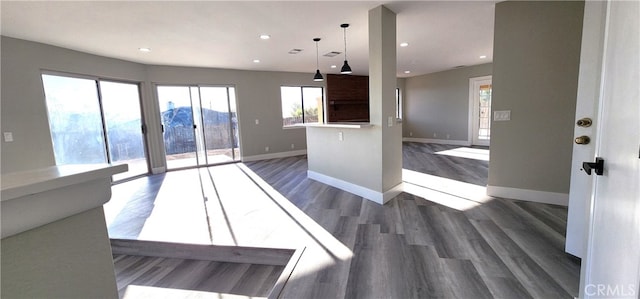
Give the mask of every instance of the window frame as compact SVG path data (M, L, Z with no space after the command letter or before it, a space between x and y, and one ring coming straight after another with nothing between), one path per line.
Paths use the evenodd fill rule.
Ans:
M306 120L304 104L304 88L319 88L322 99L321 108L319 105L318 109L322 111L322 119L324 124L325 116L325 90L324 86L306 85L280 85L280 104L281 112L283 109L283 103L282 92L283 88L300 88L300 104L302 111L302 123L298 123L290 125L284 125L284 118L282 118L283 122L282 129L290 129L301 128L300 124L304 124L308 123Z

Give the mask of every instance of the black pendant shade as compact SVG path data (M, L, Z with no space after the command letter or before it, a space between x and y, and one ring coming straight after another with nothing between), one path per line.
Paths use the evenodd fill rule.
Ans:
M344 63L341 69L340 73L343 74L350 74L352 73L352 69L351 68L348 64L347 57L347 52L346 33L346 28L350 27L349 26L349 24L341 24L340 27L343 28L344 36L344 44L345 48L344 53L345 58Z
M351 68L348 64L347 60L345 60L340 72L342 74L351 74L352 72Z
M313 81L323 81L323 77L320 72L319 69L317 69L313 79Z
M318 42L322 39L318 38L314 38L313 40L316 44L316 65L317 69L313 79L313 81L319 82L317 81L322 81L324 80L319 70L319 60L318 55L319 57L318 46Z

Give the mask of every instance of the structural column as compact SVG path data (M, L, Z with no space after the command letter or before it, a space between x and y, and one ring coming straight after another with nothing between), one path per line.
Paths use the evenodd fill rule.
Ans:
M379 6L369 11L369 78L370 100L370 121L378 130L374 142L379 143L379 148L381 152L381 187L385 202L401 193L402 175L402 135L401 124L396 121L395 101L397 84L396 71L396 14L384 6Z

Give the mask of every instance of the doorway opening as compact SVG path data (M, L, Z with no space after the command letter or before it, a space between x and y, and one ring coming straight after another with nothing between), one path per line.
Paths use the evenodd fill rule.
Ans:
M175 169L219 164L240 161L240 151L235 89L233 86L157 86L157 91L161 117L167 169Z
M492 76L484 76L482 77L470 78L470 93L469 97L470 109L470 122L472 138L470 140L473 145L490 146L491 106L492 84Z

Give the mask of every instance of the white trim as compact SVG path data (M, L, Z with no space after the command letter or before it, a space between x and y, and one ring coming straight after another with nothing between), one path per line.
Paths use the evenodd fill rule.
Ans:
M513 199L535 202L568 206L569 200L569 193L558 193L542 191L524 189L495 186L491 186L487 185L487 195L497 197Z
M410 142L430 143L439 144L459 145L464 146L470 146L471 142L467 140L459 140L437 139L415 138L403 137L403 141Z
M242 157L242 162L246 162L262 160L281 158L291 157L294 156L305 155L307 154L307 150L295 150L297 151L292 151L280 152L268 154L257 155L249 156Z
M312 179L317 181L337 188L359 196L382 205L403 192L404 186L402 182L383 193L342 180L312 171L308 170L307 173L308 178Z
M383 204L387 203L387 202L404 192L404 182L400 182L400 183L388 190L383 193Z
M164 167L160 167L152 168L151 171L152 174L158 174L166 172L166 167L162 166Z

